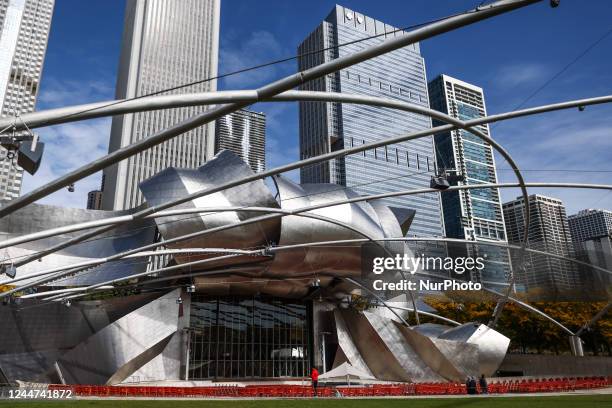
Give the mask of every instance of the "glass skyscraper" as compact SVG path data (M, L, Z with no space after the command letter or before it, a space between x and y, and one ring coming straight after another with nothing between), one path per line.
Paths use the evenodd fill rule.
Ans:
M556 198L535 194L529 196L529 204L531 219L528 232L529 248L569 258L575 257L566 211L563 202ZM527 266L526 270L521 278L529 291L535 289L543 290L542 296L547 297L576 289L580 283L578 277L576 265L567 260L528 252L526 256ZM518 243L524 234L524 211L525 203L522 197L518 197L514 200L503 204L503 208L509 242ZM517 271L522 275L522 271Z
M568 225L577 258L584 262L608 269L612 269L612 211L600 209L586 209L580 211L576 214L568 216ZM611 287L612 279L610 275L583 265L578 266L582 288L593 294L602 293L607 297L606 289Z
M10 117L34 111L36 100L40 86L40 82L54 6L54 0L0 0L0 117ZM16 159L11 160L7 156L7 151L0 146L0 200L9 200L20 196L23 170L16 163Z
M301 169L301 183L331 182L352 188L362 195L423 188L427 188L436 166L432 136L417 140L381 147ZM385 108L346 104L318 102L300 102L299 114L301 159L325 153L411 133L432 127L430 117ZM425 64L420 52L419 44L414 44L304 84L302 89L374 96L395 99L429 107ZM298 47L299 69L303 70L358 51L404 33L396 28L354 11L337 5L326 18ZM431 193L386 199L388 205L416 210L416 215L409 232L421 236L442 236L443 232L439 194ZM381 36L337 48L333 47L374 35ZM324 52L311 52L326 48Z
M220 6L220 0L127 0L125 23L116 90L117 99L132 98L212 77L217 76ZM105 169L102 204L104 210L128 209L140 205L143 199L138 187L140 182L168 167L196 168L214 155L214 121L133 156ZM121 115L113 118L109 148L112 152L187 119L203 111L206 107L185 107ZM178 89L172 93L206 92L216 90L216 81L213 80Z
M604 236L608 236L612 234L612 211L597 209L586 209L580 211L576 214L568 216L568 220L570 232L574 244L578 244L591 239Z
M503 211L498 189L476 189L442 193L442 203L445 227L447 237L486 242L507 242ZM435 135L435 144L439 168L456 170L466 178L457 184L466 185L496 183L497 177L492 147L481 139L464 130L456 130ZM432 108L464 121L470 120L486 116L486 107L482 88L473 85L445 75L440 75L429 83L429 93ZM507 250L483 245L480 247L487 253L487 263L479 278L483 283L503 284L510 269ZM476 127L485 135L489 135L488 124ZM434 126L443 125L434 119Z

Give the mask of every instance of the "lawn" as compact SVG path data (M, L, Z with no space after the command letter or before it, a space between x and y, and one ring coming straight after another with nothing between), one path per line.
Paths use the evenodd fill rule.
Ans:
M150 408L252 408L342 408L346 407L355 408L412 408L493 407L497 408L516 407L545 408L612 407L612 395L569 395L563 396L480 398L391 399L374 399L278 400L130 400L78 400L56 401L0 401L0 407L35 408L82 408Z

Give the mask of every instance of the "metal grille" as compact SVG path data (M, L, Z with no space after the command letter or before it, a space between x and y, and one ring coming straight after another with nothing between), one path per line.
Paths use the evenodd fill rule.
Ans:
M194 296L191 301L189 360L189 379L244 378L302 377L308 374L310 369L309 309L306 303L291 302L274 298L242 297L212 297Z

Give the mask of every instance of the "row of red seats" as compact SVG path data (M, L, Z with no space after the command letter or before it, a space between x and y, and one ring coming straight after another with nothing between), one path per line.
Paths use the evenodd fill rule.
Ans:
M456 383L419 383L415 385L415 395L458 395L466 393L466 388L464 384Z
M492 388L501 393L510 392L558 392L598 388L606 387L612 385L612 378L600 377L587 377L569 378L564 378L534 379L512 381L493 384L488 388Z
M366 387L337 387L335 388L342 396L349 397L378 396L391 396L414 395L415 384L399 384L395 385L379 384L373 384L372 386Z
M241 396L250 397L310 397L314 396L314 392L311 386L305 386L282 384L277 385L271 385L259 386L251 385L241 388ZM317 391L317 396L326 397L330 397L334 395L332 387L319 387Z
M49 389L61 389L72 390L76 396L110 397L260 397L283 397L287 398L310 397L315 396L312 387L308 385L299 385L277 384L272 385L222 386L194 387L134 386L100 386L78 385L50 385ZM465 384L455 383L414 383L410 384L375 384L366 386L352 387L343 386L335 387L318 387L317 396L322 397L331 397L339 395L348 397L371 396L432 395L457 395L466 393ZM495 382L489 384L488 389L490 394L509 393L557 392L607 387L612 385L612 377L582 377L578 378L560 378L536 379Z

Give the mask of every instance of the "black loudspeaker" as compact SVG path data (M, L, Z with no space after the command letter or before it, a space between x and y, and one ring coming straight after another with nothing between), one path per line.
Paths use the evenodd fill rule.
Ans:
M40 142L37 142L34 151L32 151L32 141L22 141L19 146L18 153L17 162L19 166L29 173L33 175L37 172L41 162L44 149L44 143Z
M430 188L438 189L439 190L443 190L447 189L451 186L450 185L447 179L443 176L432 176L430 182Z

